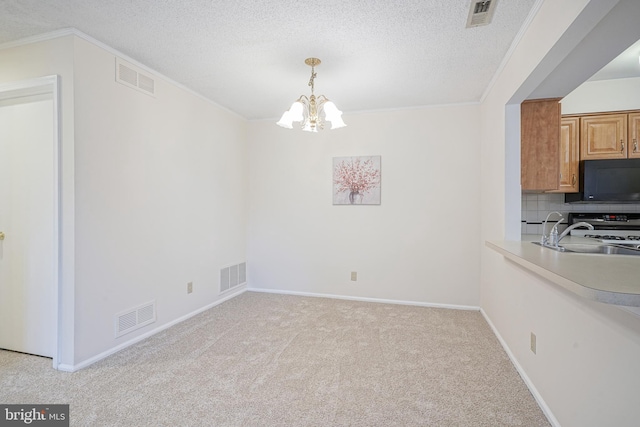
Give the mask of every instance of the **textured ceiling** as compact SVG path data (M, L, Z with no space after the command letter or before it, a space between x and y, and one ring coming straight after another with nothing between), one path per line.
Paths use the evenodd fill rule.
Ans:
M491 25L465 29L471 0L327 0L314 2L300 0L1 0L0 5L0 44L69 27L75 28L248 119L278 118L300 94L308 94L309 67L304 64L304 59L313 55L323 61L317 68L316 95L325 94L344 112L398 108L479 101L537 0L499 0Z

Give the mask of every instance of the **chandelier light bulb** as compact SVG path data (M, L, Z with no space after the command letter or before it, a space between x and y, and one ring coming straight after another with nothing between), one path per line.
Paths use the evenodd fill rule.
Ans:
M301 102L297 101L295 102L294 102L289 110L290 116L292 121L299 122L303 120L304 120L303 112L304 108L304 106Z
M292 129L293 127L293 120L291 119L291 115L289 111L285 111L281 118L277 123L277 125L278 125L285 128Z

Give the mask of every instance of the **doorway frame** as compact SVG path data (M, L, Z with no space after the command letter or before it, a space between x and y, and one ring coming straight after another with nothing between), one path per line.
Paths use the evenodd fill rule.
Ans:
M51 94L53 103L53 175L52 179L53 191L53 208L52 217L54 233L53 238L53 256L52 275L54 282L54 293L53 308L55 324L54 328L53 369L59 369L60 330L61 320L60 322L61 286L62 281L61 274L62 269L61 262L61 242L60 238L61 218L61 187L60 149L61 145L60 124L60 79L58 75L50 75L36 78L0 84L0 100L32 95Z

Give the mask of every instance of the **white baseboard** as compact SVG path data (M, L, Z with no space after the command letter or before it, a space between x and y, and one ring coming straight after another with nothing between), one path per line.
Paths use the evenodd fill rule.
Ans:
M280 294L301 296L329 298L335 299L350 300L368 302L393 304L419 306L426 307L465 310L479 311L481 307L477 306L454 305L450 304L429 303L425 302L409 301L385 299L363 297L349 296L331 294L315 293L292 291L258 288L248 288L247 290L251 292L258 292Z
M481 313L489 325L513 364L521 377L534 397L536 401L552 426L557 427L561 427L560 424L553 414L551 410L546 403L522 367L517 360L505 341L500 334L484 310L480 309Z
M247 291L246 285L241 288L230 293L226 294L212 303L205 306L145 333L132 339L107 350L99 354L81 362L75 365L59 364L57 370L68 372L73 372L86 367L122 350L149 337L169 328L194 316L220 304Z

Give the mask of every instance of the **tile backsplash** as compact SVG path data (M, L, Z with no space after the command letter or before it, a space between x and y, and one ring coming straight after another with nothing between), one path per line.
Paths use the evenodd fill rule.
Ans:
M540 235L542 232L542 224L549 212L558 211L565 217L558 228L560 232L566 228L567 223L568 212L590 212L633 213L640 213L640 204L570 204L564 203L564 194L552 194L522 193L521 233ZM553 215L548 222L557 222L557 215ZM547 224L547 228L551 227Z

